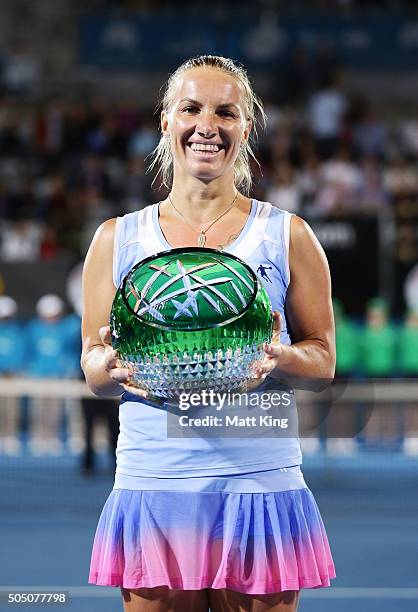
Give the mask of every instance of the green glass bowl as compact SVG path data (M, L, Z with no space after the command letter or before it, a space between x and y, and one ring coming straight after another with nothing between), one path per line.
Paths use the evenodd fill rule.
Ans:
M112 305L110 321L113 348L117 350L123 366L132 366L134 384L150 393L151 397L168 399L175 398L180 394L212 389L220 392L245 390L247 382L253 377L251 365L264 357L263 343L271 341L273 324L271 303L267 293L250 267L234 255L207 248L190 247L170 250L142 260L130 270L116 294Z

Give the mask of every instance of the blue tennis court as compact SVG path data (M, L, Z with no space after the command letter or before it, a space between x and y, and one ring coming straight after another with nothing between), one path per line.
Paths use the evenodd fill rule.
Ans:
M336 563L338 576L333 588L314 591L304 591L299 610L303 612L350 612L354 609L360 612L381 612L383 604L386 612L415 612L418 602L418 460L395 454L363 454L334 461L322 455L307 457L305 461L305 475L309 485L314 491L326 524ZM1 457L2 484L0 510L0 557L2 598L1 611L13 608L5 603L4 594L8 587L36 590L63 590L69 593L70 602L64 609L82 612L99 610L105 612L122 610L119 589L88 586L87 579L91 543L99 514L112 484L112 476L102 456L102 470L94 477L86 478L79 475L76 458L69 455L56 458L22 456L17 458ZM33 606L19 605L18 610L33 610ZM36 608L55 609L59 606L41 606Z

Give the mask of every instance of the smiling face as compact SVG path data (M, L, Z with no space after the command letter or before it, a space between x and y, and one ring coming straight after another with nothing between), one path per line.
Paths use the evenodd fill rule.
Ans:
M163 135L171 137L171 148L173 157L175 174L183 173L208 182L230 173L233 181L234 166L241 144L249 137L251 124L247 117L243 88L235 77L218 69L210 67L198 67L185 71L179 78L172 100L170 110L162 112L161 123Z

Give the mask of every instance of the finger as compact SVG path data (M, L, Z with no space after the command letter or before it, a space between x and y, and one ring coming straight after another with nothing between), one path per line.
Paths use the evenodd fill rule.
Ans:
M252 368L253 374L253 378L257 379L265 377L274 367L274 362L273 364L271 360L265 359L265 360L255 363Z
M130 384L123 384L121 385L124 390L129 393L143 398L147 398L149 393L144 390L137 387L133 386Z
M276 358L280 356L281 352L281 347L280 343L277 343L274 342L270 343L266 343L264 346L264 350L266 354L267 358L271 359L272 358Z
M260 359L259 361L255 361L255 362L251 364L250 369L253 376L256 376L258 371L260 370L260 367L262 362Z
M135 372L133 365L129 362L125 362L121 361L118 357L116 367L118 368L125 369L129 372L129 376L133 376Z
M119 356L117 351L110 349L112 350L105 351L105 368L107 371L112 368L117 367L119 359Z
M115 367L115 368L110 369L109 374L112 380L119 383L126 383L130 381L131 373L128 369L124 368L119 368Z
M107 373L111 374L114 369L120 369L127 370L130 376L133 373L129 367L129 366L124 363L120 361L118 353L116 351L112 351L105 355L104 368Z
M111 345L112 343L111 333L110 330L110 326L104 326L99 329L99 335L101 340L104 345Z
M273 311L272 316L273 314L273 336L279 336L281 331L282 325L282 319L281 315L279 311Z
M267 360L261 363L257 367L255 371L255 376L258 378L264 377L270 373L274 367L274 363L269 360Z
M261 385L264 381L267 376L267 374L261 376L256 378L252 378L249 380L247 380L246 387L246 391L249 392L255 389Z

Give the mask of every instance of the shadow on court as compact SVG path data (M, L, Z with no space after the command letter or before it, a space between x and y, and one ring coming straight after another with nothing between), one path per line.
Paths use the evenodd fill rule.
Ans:
M415 612L418 608L418 461L395 456L367 456L340 460L338 464L316 457L306 458L304 472L308 484L314 492L325 521L335 560L338 576L333 589L304 591L299 612L382 612ZM80 612L122 612L119 589L87 586L87 578L91 546L97 521L103 504L112 486L112 475L103 471L93 478L83 478L78 474L76 461L73 457L45 458L22 457L13 459L0 456L2 483L0 498L0 567L2 598L0 610L59 609L63 606L47 605L8 605L4 598L4 587L27 587L35 590L41 587L69 592L70 602L62 609Z

